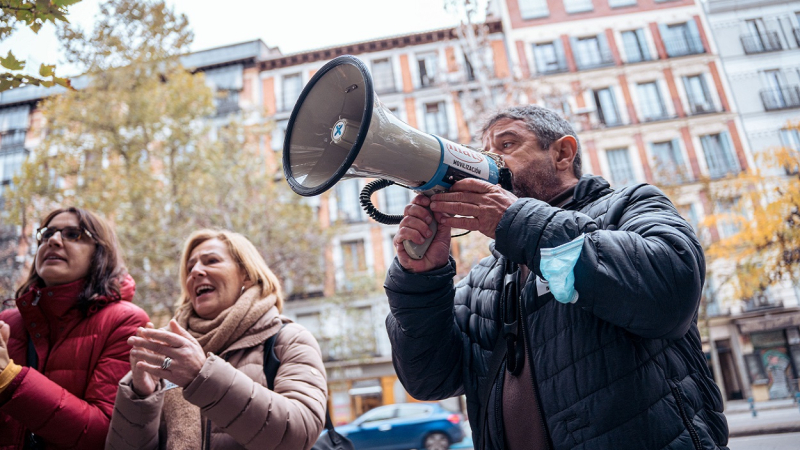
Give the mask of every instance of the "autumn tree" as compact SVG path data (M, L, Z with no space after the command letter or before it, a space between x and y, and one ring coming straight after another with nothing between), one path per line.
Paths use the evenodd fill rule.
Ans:
M18 26L27 27L36 34L48 22L55 24L68 22L67 17L69 7L81 0L0 0L0 41L4 40L11 36ZM13 88L29 85L49 87L57 85L70 88L70 83L68 79L55 76L55 65L41 64L38 70L38 76L20 72L25 68L25 61L17 59L10 49L6 56L0 56L0 66L8 70L0 73L0 92Z
M7 196L7 216L16 224L30 224L59 205L77 205L102 214L115 224L130 272L137 282L137 301L152 314L171 314L179 292L178 265L182 243L190 232L201 227L225 227L244 234L253 241L279 276L301 286L319 279L325 235L320 230L312 209L288 194L288 187L268 169L272 150L259 150L259 136L270 130L255 114L237 118L213 119L213 93L200 73L192 73L181 65L179 56L186 53L193 38L185 16L177 14L162 1L110 0L100 6L99 20L91 33L67 26L58 32L65 43L69 61L85 67L89 85L82 89L49 98L40 105L47 122L46 139L26 163Z
M723 227L736 231L711 244L707 251L707 257L712 261L718 260L727 261L730 266L735 268L725 279L737 299L750 299L763 295L768 288L787 281L797 284L800 278L800 155L797 149L783 147L766 151L759 158L758 168L753 168L723 183L719 183L711 188L711 198L717 209L704 220L707 226ZM796 123L791 126L796 130L800 124Z

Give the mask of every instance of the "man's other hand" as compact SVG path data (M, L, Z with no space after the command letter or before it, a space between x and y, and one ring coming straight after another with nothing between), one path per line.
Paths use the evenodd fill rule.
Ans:
M496 229L503 215L510 206L517 201L518 197L497 185L473 178L466 178L455 183L447 193L432 195L430 207L437 215L442 214L440 225L472 231L478 231L490 238L494 239Z
M421 194L416 196L404 211L404 217L400 223L398 231L393 242L401 265L406 269L412 272L418 273L440 268L446 265L449 259L451 235L451 227L441 223L442 215L438 213L435 217L428 209L432 201L426 196ZM417 244L422 244L432 233L428 225L435 219L439 223L437 232L430 246L427 250L422 259L418 260L411 258L406 251L402 241L409 240Z

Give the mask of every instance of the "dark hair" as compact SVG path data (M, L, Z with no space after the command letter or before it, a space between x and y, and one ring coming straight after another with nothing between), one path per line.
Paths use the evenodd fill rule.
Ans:
M576 133L570 124L553 110L536 105L524 105L507 108L496 113L487 119L481 130L482 137L494 124L503 119L519 120L524 122L529 130L536 136L539 146L544 150L548 149L554 142L563 137L569 135L575 138L577 145L577 151L573 163L573 174L580 179L582 175L581 146Z
M91 212L84 209L73 207L57 209L49 213L41 222L42 226L47 226L53 218L62 213L73 213L77 218L80 226L90 232L96 243L85 285L76 304L77 308L86 315L92 309L98 309L106 303L121 299L120 288L121 277L128 273L124 263L115 232L108 222ZM42 278L38 275L35 264L33 264L26 280L16 292L15 299L24 294L33 286L40 286L44 284ZM98 297L105 300L98 301Z

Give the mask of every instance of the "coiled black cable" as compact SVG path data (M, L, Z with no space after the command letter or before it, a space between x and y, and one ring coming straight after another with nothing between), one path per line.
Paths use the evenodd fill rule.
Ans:
M366 184L362 190L359 198L361 206L369 217L382 224L391 225L399 224L403 217L403 215L392 215L383 213L375 207L371 200L371 195L375 192L395 184L395 182L384 179L379 179Z

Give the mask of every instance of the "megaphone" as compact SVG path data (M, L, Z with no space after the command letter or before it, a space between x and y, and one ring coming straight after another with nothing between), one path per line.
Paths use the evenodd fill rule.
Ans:
M374 92L372 78L365 64L355 56L345 55L329 61L312 78L302 91L293 109L287 125L283 156L284 174L292 190L301 196L314 196L325 192L342 179L357 178L380 178L427 195L446 191L458 180L469 177L479 178L494 184L500 183L502 160L498 156L478 151L446 139L419 131L394 116L378 99ZM422 259L433 237L420 245L405 240L404 247L411 258ZM432 221L431 228L435 236L436 221ZM503 173L504 178L510 176L507 168Z

